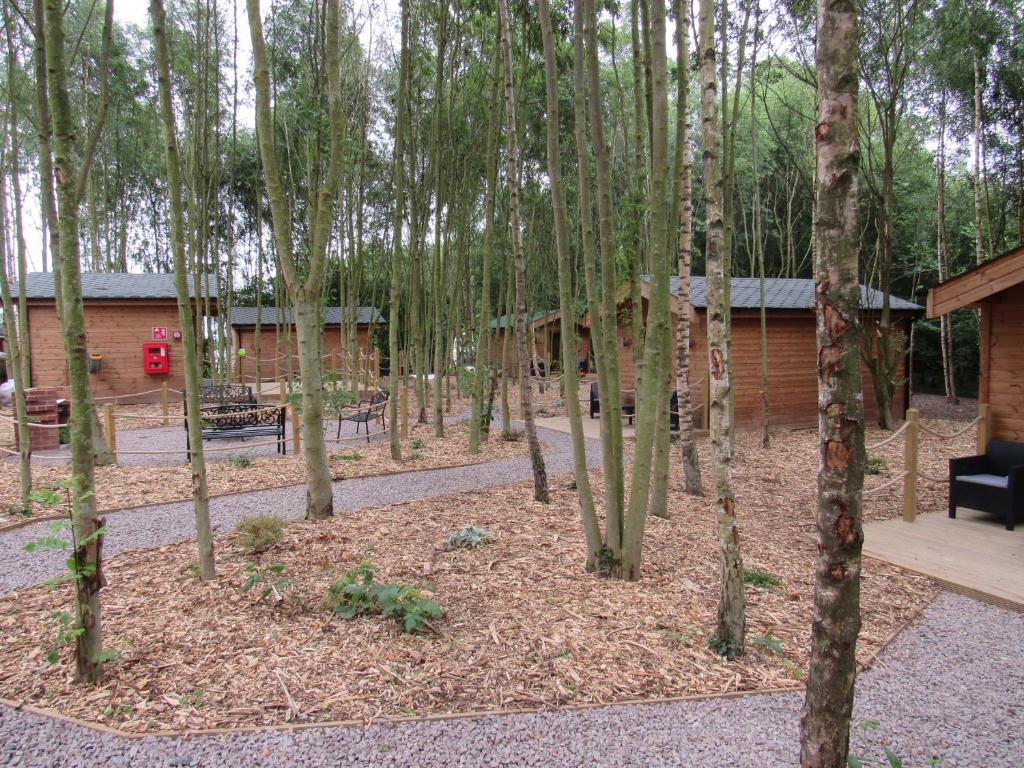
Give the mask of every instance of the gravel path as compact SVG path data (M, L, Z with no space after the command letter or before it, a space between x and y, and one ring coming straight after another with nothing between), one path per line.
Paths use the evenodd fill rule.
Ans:
M15 766L266 766L466 766L623 767L758 768L795 765L801 695L794 693L654 705L621 705L599 709L359 727L262 732L224 736L130 741L0 707L0 764ZM1024 616L946 593L925 611L920 621L889 648L875 667L859 678L855 722L877 720L881 727L868 733L855 728L853 749L870 767L883 765L883 746L894 748L908 768L923 766L934 755L950 768L1009 768L1021 765L1024 743Z
M398 476L353 478L334 483L334 507L336 514L523 481L533 477L528 456L461 467L404 473ZM183 501L151 506L108 516L108 532L104 541L104 554L109 556L132 549L145 549L194 538L195 527L192 501ZM48 523L41 522L0 535L0 560L5 566L0 572L0 594L36 584L61 572L67 553L55 549L26 553L23 545L49 533ZM305 485L299 485L212 498L209 502L214 531L230 531L240 519L261 513L274 513L290 519L302 518L305 510ZM539 436L551 449L545 456L549 477L572 472L571 437L563 432L538 429ZM588 460L592 467L600 463L600 442L587 441Z

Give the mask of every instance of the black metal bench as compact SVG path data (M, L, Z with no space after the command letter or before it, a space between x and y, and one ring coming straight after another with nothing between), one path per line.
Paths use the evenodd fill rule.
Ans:
M381 389L369 400L362 400L357 404L358 411L347 415L339 414L336 438L340 440L342 422L356 422L356 435L360 433L360 425L365 425L366 441L370 442L369 427L369 422L381 420L382 430L386 430L385 406L389 398L389 391Z
M991 440L987 446L985 454L951 459L949 463L949 518L955 518L957 506L999 515L1003 520L1007 530L1013 530L1017 521L1024 518L1024 444L1000 440Z
M200 389L200 412L202 440L231 439L244 439L254 437L275 437L277 441L276 453L287 455L287 443L285 435L286 410L284 406L262 406L256 403L251 387L239 385L208 385ZM191 457L191 446L188 431L188 410L186 401L184 406L186 435L187 456Z

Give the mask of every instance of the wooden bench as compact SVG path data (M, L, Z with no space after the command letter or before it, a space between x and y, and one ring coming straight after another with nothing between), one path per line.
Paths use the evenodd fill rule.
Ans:
M951 459L949 463L949 518L955 518L958 506L999 515L1003 520L1007 530L1014 530L1015 523L1024 517L1024 444L1000 440L991 440L987 446L985 454Z

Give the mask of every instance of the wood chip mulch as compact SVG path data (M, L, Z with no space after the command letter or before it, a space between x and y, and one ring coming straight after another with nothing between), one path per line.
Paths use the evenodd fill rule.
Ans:
M814 575L814 432L778 434L772 451L761 451L758 435L740 435L735 482L745 568L774 575L781 587L748 587L748 653L728 662L708 649L718 595L716 525L707 500L684 496L677 471L672 476L669 520L649 519L641 581L625 584L584 573L576 497L566 476L552 479L553 502L546 506L531 501L531 485L520 484L364 511L321 522L293 523L262 563L280 562L298 582L307 608L268 605L240 589L250 557L240 550L233 533L217 537L218 580L201 584L190 575L195 549L189 542L115 557L107 563L103 622L106 646L120 652L100 687L76 686L69 681L71 662L66 648L58 665L44 662L53 634L46 617L70 603L69 589L32 588L0 599L0 688L7 697L136 732L526 708L801 686L807 664ZM429 585L446 615L424 636L400 635L391 621L376 617L346 621L332 618L320 605L327 587L347 569L367 558L377 567L379 580ZM931 581L869 559L864 564L859 658L864 664L934 597ZM447 534L468 524L485 527L496 543L473 550L446 551Z
M410 424L410 437L402 442L402 462L391 460L389 442L328 444L333 479L338 480L481 463L527 455L528 449L524 441L502 441L495 432L476 455L468 452L468 426L461 423L445 425L445 438L435 438L432 425ZM192 499L192 483L189 465L144 466L124 465L96 468L96 498L100 511ZM307 482L303 456L248 456L249 466L241 466L226 460L208 461L209 494L213 496L301 484ZM0 509L20 500L19 479L16 464L0 468ZM68 466L33 466L33 487L47 490L69 477ZM0 530L20 524L27 518L19 514L0 515ZM33 517L58 514L62 511L34 502ZM226 453L210 454L223 459Z

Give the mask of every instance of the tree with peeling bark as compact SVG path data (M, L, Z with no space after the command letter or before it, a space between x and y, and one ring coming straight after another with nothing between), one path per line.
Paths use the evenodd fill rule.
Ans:
M670 219L678 228L677 264L678 274L678 294L676 306L676 386L682 463L686 492L694 496L702 496L704 492L701 475L692 406L692 393L689 381L690 363L690 326L692 307L690 290L693 244L692 168L689 116L689 33L690 22L689 3L682 0L674 0L674 12L676 19L675 39L677 52L677 71L678 83L676 107L676 191L674 202L678 209L677 214Z
M163 0L150 0L150 11L161 116L163 120L165 161L169 202L170 236L184 363L186 411L191 415L186 424L189 439L193 502L197 536L199 572L201 580L212 580L216 577L212 527L210 519L209 498L200 413L200 360L189 292L186 259L184 204L184 186L182 180L171 82L169 45Z
M100 71L101 97L86 143L79 148L69 85L69 70L66 62L65 7L61 0L46 0L42 5L42 32L47 78L47 96L51 123L59 250L54 252L54 283L73 406L70 417L72 526L74 541L75 583L75 682L93 683L103 679L103 652L99 593L103 585L102 554L104 519L97 516L94 492L94 428L98 421L89 378L81 281L79 209L106 113L111 31L113 24L113 2L108 0L105 10Z
M321 184L309 193L308 218L308 258L300 260L293 238L293 214L278 161L275 138L269 64L259 0L246 0L253 51L257 135L281 272L294 310L301 379L303 448L308 475L306 519L323 519L333 515L333 491L323 426L323 383L321 353L321 300L336 203L342 174L343 128L340 80L341 50L341 11L338 0L327 0L325 25L320 28L323 36L325 77L315 78L316 88L325 89L328 115L329 149ZM312 142L309 151L317 153Z
M744 649L746 622L742 562L732 480L732 465L734 452L733 393L731 378L726 257L724 242L723 200L717 87L714 0L701 0L699 6L699 34L704 173L707 216L706 258L707 334L710 391L708 401L714 508L718 526L720 577L720 594L714 644L726 656L741 655Z
M519 206L520 174L516 118L516 98L513 83L513 71L510 27L507 0L498 0L498 6L504 76L504 85L508 148L507 153L509 196L509 215L512 232L512 241L515 278L515 299L514 306L520 389L520 404L533 471L535 500L546 503L550 500L544 459L535 425L532 401L532 381L530 373L531 356L527 337L526 314L526 274Z
M857 667L856 644L860 628L860 597L864 447L864 422L860 358L861 332L859 318L861 296L858 275L858 186L859 144L857 130L858 62L858 6L851 0L817 0L818 32L815 57L817 76L817 121L815 137L818 158L815 175L816 213L814 231L819 398L818 545L809 673L801 724L801 768L833 768L846 765Z

